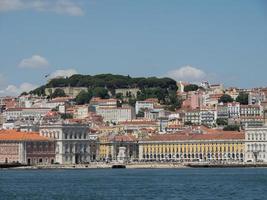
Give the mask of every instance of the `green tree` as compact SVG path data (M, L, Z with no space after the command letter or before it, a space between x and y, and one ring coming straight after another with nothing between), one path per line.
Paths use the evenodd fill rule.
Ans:
M93 88L92 91L93 96L96 97L105 98L103 99L109 98L108 90L102 87L95 87L97 88Z
M194 84L188 84L190 85L186 85L184 88L185 93L186 92L193 91L197 91L199 88L199 86Z
M65 90L63 90L59 88L56 88L58 89L54 89L56 90L52 93L51 98L61 97L65 97L66 95L64 91Z
M228 125L228 120L227 119L217 118L216 123L216 124L220 126L224 126Z
M78 105L81 105L89 103L90 99L91 101L92 95L92 91L90 90L86 91L82 90L76 97L75 100Z
M73 119L73 115L69 113L63 113L65 114L61 114L61 118L64 119Z
M45 96L45 91L46 85L42 85L44 86L41 86L29 92L30 94L34 94L40 96Z
M184 125L187 125L190 126L194 124L190 121L186 121L185 123L184 121Z
M123 98L123 94L121 93L117 93L115 96L116 98L122 100Z
M22 96L28 95L28 93L27 92L23 92L19 95Z
M236 99L236 101L240 103L242 105L248 105L248 95L249 97L248 93L244 92L240 92Z
M220 97L219 102L222 103L220 102L225 103L233 102L234 101L232 97L230 95L226 94L224 94L224 95Z
M136 99L132 98L129 98L128 103L129 105L134 107L136 103Z
M240 131L240 126L238 125L229 125L225 127L222 129L225 131Z
M182 101L181 97L179 97L177 96L175 91L173 91L169 93L168 100L166 103L168 105L167 108L167 109L171 111L175 111L177 109L181 107Z
M144 113L145 111L142 107L137 114L136 117L144 117Z

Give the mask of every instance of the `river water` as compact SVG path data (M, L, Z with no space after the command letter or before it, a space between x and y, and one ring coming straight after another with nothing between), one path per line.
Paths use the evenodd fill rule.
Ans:
M139 199L156 199L160 200L171 199L178 199L189 200L193 199L214 200L224 199L243 200L263 200L267 199L267 169L261 168L209 169L204 169L99 169L47 170L0 170L0 200L12 200L17 199L21 200L28 199L44 200L57 199L74 199L80 200L95 199L99 200L106 199L124 199L128 200Z

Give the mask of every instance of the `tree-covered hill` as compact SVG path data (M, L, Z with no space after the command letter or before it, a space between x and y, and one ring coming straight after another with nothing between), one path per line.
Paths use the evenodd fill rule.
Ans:
M158 88L176 91L177 89L176 83L173 79L167 78L147 77L149 78L141 77L133 77L121 75L105 74L101 74L93 76L87 75L75 74L70 77L64 78L57 78L50 80L47 84L35 89L31 93L40 95L44 94L45 88L56 87L68 87L66 86L75 87L87 87L89 88L104 87L112 92L113 91L118 88L135 88L137 87L141 89L152 88Z
M30 93L45 96L45 88L72 87L86 87L87 91L82 91L76 96L75 100L77 104L84 104L89 102L92 97L110 98L112 97L116 98L120 98L124 103L129 103L130 105L134 105L136 101L143 100L149 98L157 98L161 104L165 105L168 110L174 110L180 107L182 101L176 96L177 87L176 83L173 79L167 78L147 77L149 78L141 77L135 77L135 78L128 76L108 74L101 74L93 76L89 75L83 75L77 74L67 78L56 78L51 80L46 84L30 92ZM122 97L122 93L115 94L115 89L119 88L138 88L141 90L137 92L137 96L127 95L127 97ZM56 89L55 92L48 98L53 98L59 96L65 96L64 90L60 89Z

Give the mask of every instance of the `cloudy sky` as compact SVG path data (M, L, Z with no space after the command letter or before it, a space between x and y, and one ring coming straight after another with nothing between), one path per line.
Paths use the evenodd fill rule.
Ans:
M29 90L46 82L46 75L53 77L60 75L70 75L74 73L92 74L105 73L112 73L136 76L168 76L178 80L197 82L204 80L223 83L227 86L254 87L263 85L267 86L267 4L265 0L224 0L220 1L208 0L180 0L174 1L148 0L0 0L0 96L8 94L17 94Z

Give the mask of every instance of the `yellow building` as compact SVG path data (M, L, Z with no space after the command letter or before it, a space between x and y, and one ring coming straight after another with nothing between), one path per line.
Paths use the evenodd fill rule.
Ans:
M108 136L103 136L99 138L98 153L98 160L106 160L111 159L113 152L112 154L113 150L112 143L111 144L110 140Z
M117 160L117 156L119 152L119 147L126 147L126 156L129 161L138 160L138 142L136 138L132 135L112 135L110 136L103 136L99 138L98 151L98 157L97 159L101 161L110 161Z
M244 144L245 134L242 132L238 132L216 131L216 132L201 134L193 134L183 133L173 134L155 135L145 140L139 141L139 161L169 161L203 161L243 161L244 155Z

